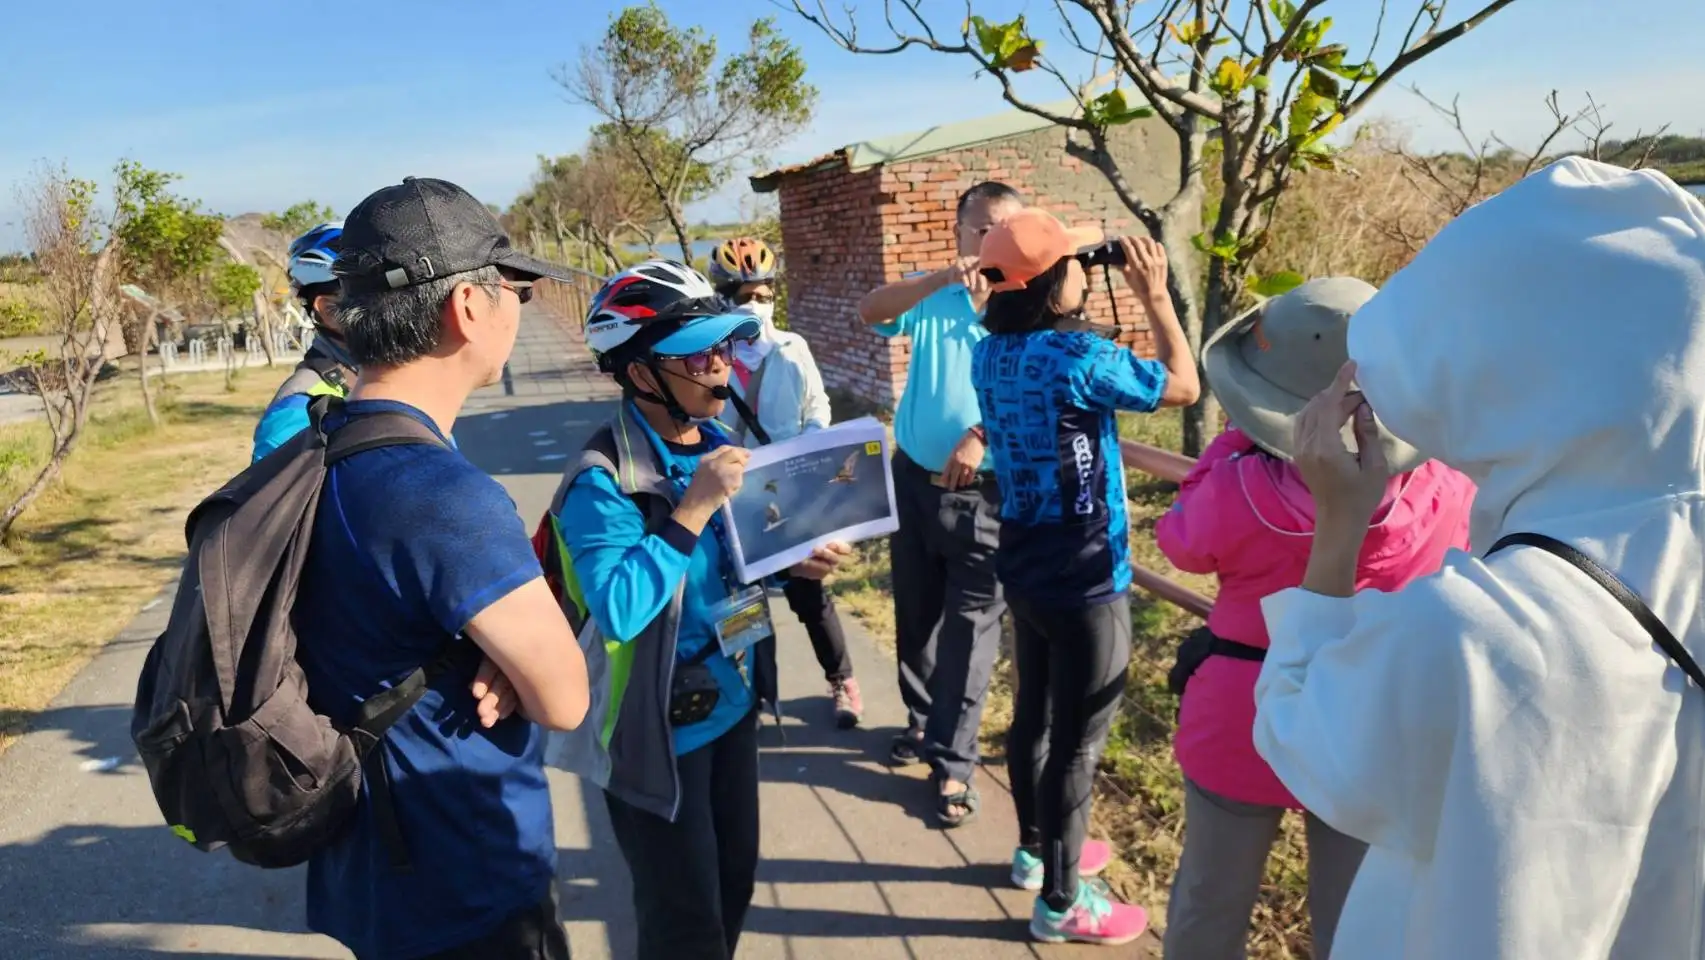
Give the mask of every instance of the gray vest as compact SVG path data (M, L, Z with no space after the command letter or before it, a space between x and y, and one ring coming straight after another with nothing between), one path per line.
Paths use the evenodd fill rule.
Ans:
M627 644L606 640L595 620L587 619L579 633L591 689L591 703L585 720L577 730L551 733L546 761L589 780L628 804L672 821L677 816L680 791L668 713L676 654L676 638L685 586L684 580L665 610ZM677 503L677 492L662 472L657 453L625 402L615 417L596 432L564 475L550 508L565 523L576 522L559 511L572 481L587 469L601 469L616 477L620 490L640 507L649 531L656 532L671 515ZM612 657L631 657L625 684L617 685Z

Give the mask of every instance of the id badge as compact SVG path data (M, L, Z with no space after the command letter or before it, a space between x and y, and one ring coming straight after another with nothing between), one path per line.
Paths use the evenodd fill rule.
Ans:
M746 650L773 635L767 593L761 586L755 586L732 596L719 607L716 616L716 635L722 653L731 660L738 662Z

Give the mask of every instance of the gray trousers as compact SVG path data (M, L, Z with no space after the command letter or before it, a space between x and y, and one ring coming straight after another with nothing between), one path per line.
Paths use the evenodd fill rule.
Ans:
M1000 619L1005 609L994 567L999 535L999 496L991 478L953 493L931 483L930 473L901 452L895 454L893 468L899 529L891 538L891 576L895 610L899 687L908 712L908 728L924 732L924 754L940 774L963 783L970 782L979 757L978 734L988 686L1001 641Z
M1252 913L1271 848L1285 812L1284 808L1242 803L1211 793L1185 780L1185 840L1169 903L1164 949L1166 960L1242 960L1245 956ZM1366 850L1366 844L1339 832L1312 815L1306 815L1310 912L1315 958L1327 960L1343 905Z

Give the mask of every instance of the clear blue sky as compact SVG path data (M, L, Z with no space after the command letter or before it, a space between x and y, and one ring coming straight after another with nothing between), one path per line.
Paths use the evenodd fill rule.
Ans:
M186 175L180 190L225 214L274 209L311 197L344 211L372 189L410 174L449 177L493 204L506 204L526 185L538 154L576 150L593 120L585 109L565 102L550 73L601 32L616 0L364 0L302 0L286 5L179 0L162 3L62 0L8 4L0 51L0 250L19 245L14 188L39 161L63 162L77 175L102 179L121 156ZM1572 103L1591 90L1623 133L1669 121L1679 133L1705 132L1705 1L1660 0L1612 5L1608 0L1520 0L1486 25L1404 76L1436 97L1459 94L1471 125L1521 143L1547 126L1541 99L1555 87ZM994 112L1003 108L993 81L973 77L969 61L921 52L886 58L856 57L836 49L803 20L765 0L665 0L662 5L678 22L698 22L734 43L752 18L773 13L803 47L823 100L814 126L775 153L779 161L799 159L851 142ZM1419 146L1447 146L1449 139L1412 94L1391 88L1374 113L1414 122ZM1371 36L1375 0L1334 0L1335 34L1364 45ZM1045 0L975 0L976 9L993 19L1026 9L1038 25L1054 22L1053 5ZM738 214L746 190L738 181L692 213L717 220ZM862 0L863 38L872 44L884 38L879 0ZM925 4L952 30L957 3L933 0ZM1393 11L1411 12L1418 0L1390 0ZM1449 11L1459 17L1474 7L1457 0ZM1033 86L1041 100L1058 96L1052 88ZM1401 25L1387 24L1388 43Z

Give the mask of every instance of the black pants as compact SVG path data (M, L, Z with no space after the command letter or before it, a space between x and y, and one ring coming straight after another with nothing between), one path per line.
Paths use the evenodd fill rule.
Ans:
M1052 909L1065 910L1077 897L1077 867L1092 802L1094 773L1125 687L1131 649L1129 599L1093 606L1037 605L1015 597L1010 599L1015 625L1016 704L1008 739L1008 763L1023 846L1039 845L1045 874L1042 895Z
M852 678L853 671L843 630L832 600L821 580L794 578L785 582L783 590L790 608L806 631L817 659L824 671L825 679L832 683Z
M755 710L719 739L677 758L681 792L678 816L673 823L632 806L606 793L606 802L616 838L632 877L639 960L728 960L732 958L754 890L759 843L757 723Z
M558 918L558 904L554 882L545 900L512 915L496 930L469 943L431 955L425 960L570 960L570 948L564 929Z
M923 732L925 752L938 773L968 784L979 758L978 736L989 680L1000 649L1000 619L1005 607L994 567L1000 527L998 490L990 478L960 491L948 491L931 483L929 472L901 452L894 456L893 469L899 528L891 539L891 575L895 609L899 684L910 727Z

